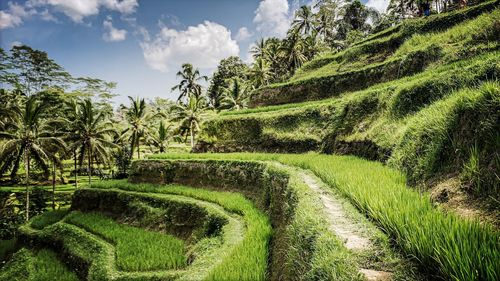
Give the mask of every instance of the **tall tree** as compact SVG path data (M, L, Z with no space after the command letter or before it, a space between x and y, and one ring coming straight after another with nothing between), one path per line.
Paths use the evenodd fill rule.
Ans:
M271 74L269 67L269 64L266 59L262 58L257 58L253 64L251 69L250 72L250 78L255 88L260 88L258 87L264 86L268 84L270 80Z
M212 76L209 87L207 93L208 93L209 103L210 107L216 109L220 107L223 97L225 89L229 86L227 81L231 80L232 78L236 78L246 79L248 75L249 69L247 65L237 56L232 56L225 59L221 60L216 70Z
M313 31L315 24L316 24L314 15L309 5L303 5L297 10L295 14L295 18L292 23L292 29L295 29L299 34L306 35L311 35L309 34Z
M95 105L101 110L111 113L113 109L111 105L111 99L118 95L112 92L116 87L116 83L94 78L86 77L81 77L74 79L76 88L74 94L80 97L89 98L96 100Z
M171 88L172 91L178 90L180 93L178 100L179 101L185 98L189 98L190 96L194 96L198 98L202 95L202 86L198 83L201 81L207 81L208 77L200 74L199 70L194 68L192 64L186 63L182 65L182 70L177 72L176 76L182 78L179 84Z
M294 71L303 65L308 59L306 55L306 46L304 40L300 36L294 29L290 29L286 39L284 41L281 48L282 52L284 52L287 61L288 71L293 75Z
M190 96L186 104L178 104L174 109L176 113L175 118L174 116L173 121L178 121L179 123L180 130L188 131L190 136L190 144L193 149L195 145L195 137L196 133L200 130L200 124L205 115L206 102L204 98L195 96Z
M247 107L247 103L249 95L251 88L250 86L245 84L241 79L237 78L233 78L228 88L225 89L225 94L221 106L222 109L231 110L239 110Z
M13 46L10 52L10 57L3 53L2 55L6 61L5 65L9 67L2 66L4 73L2 73L2 79L14 88L19 90L28 97L39 92L45 88L55 86L65 88L71 81L71 76L58 64L48 57L46 52L35 50L28 46L23 45L19 46Z
M0 132L0 139L5 140L0 151L0 172L3 174L6 170L11 169L11 178L15 178L16 174L20 167L21 162L24 162L25 178L26 208L25 219L29 220L29 206L30 202L29 197L30 190L29 183L31 168L31 163L34 162L48 176L49 170L48 163L56 157L51 148L56 147L65 147L64 141L60 138L52 135L52 131L46 120L42 119L42 114L45 108L43 104L33 98L28 98L22 107L16 107L14 110L13 121L9 131L4 131Z
M122 132L122 136L126 137L130 140L131 154L133 155L135 149L137 148L137 156L140 160L140 145L147 132L147 123L149 120L151 115L147 111L145 100L142 98L137 98L135 99L129 96L131 104L127 111L126 115L126 119L129 125L129 127Z
M74 126L75 132L69 137L72 142L70 148L73 150L78 150L80 154L80 166L82 166L86 156L88 167L88 174L89 186L91 183L93 161L94 159L103 163L108 163L110 152L109 148L117 148L118 146L112 142L111 137L117 133L113 126L112 122L107 119L106 114L95 107L90 99L86 99L83 101L78 103L76 114L76 118Z
M266 44L266 40L263 38L261 38L251 47L250 52L253 56L255 60L259 59L260 58L264 58L265 54Z

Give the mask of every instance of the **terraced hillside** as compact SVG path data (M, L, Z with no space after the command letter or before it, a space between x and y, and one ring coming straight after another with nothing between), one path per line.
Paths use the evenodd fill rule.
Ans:
M106 181L76 191L69 211L46 212L21 227L18 245L22 246L0 270L1 280L45 280L42 276L57 276L65 280L229 280L422 280L432 279L475 280L497 280L500 257L499 233L491 227L444 213L432 205L427 197L407 188L403 174L382 165L352 157L319 155L315 154L293 155L267 154L165 154L134 162L129 180ZM43 271L37 264L44 264Z
M258 89L251 97L252 109L223 112L202 124L202 132L194 151L208 153L164 153L133 161L125 180L102 180L74 188L70 208L44 212L20 227L17 239L0 242L0 280L228 280L346 280L408 281L413 280L500 280L500 206L500 109L499 56L500 12L497 1L489 1L473 7L423 19L411 20L372 36L339 53L324 55L303 66L288 82ZM437 203L453 201L456 194L466 194L466 209L480 212L469 216L457 208L444 208Z
M238 111L225 112L205 123L196 151L234 152L241 151L282 152L301 153L309 151L353 155L384 162L404 172L413 185L438 182L444 179L458 179L470 193L491 195L498 200L500 165L500 117L499 54L500 14L497 1L492 1L465 10L406 22L395 28L384 31L340 53L316 59L302 67L290 81L257 90L250 99L255 108Z
M122 181L99 183L91 189L79 189L75 193L70 211L48 212L36 217L20 229L19 244L35 251L54 251L58 254L53 266L58 270L74 272L80 279L89 280L263 280L266 273L268 252L267 245L271 234L268 219L247 200L239 194L203 191L181 186L132 185ZM19 271L36 281L40 273L40 269L27 266L27 261L21 261L25 251L31 251L24 248L17 252L0 271L3 280L17 280ZM63 275L53 274L64 279Z

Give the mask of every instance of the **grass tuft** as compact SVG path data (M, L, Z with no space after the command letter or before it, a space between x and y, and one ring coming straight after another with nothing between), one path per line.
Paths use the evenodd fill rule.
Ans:
M184 245L183 241L170 235L160 233L120 224L110 218L98 213L90 213L72 212L65 218L65 222L75 225L101 237L115 245L116 251L117 264L119 268L125 271L144 271L164 269L178 269L186 266L187 260L184 254Z

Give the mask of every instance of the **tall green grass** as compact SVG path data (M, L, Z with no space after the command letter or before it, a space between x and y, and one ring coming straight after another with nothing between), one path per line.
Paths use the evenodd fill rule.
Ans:
M494 9L495 5L492 1L482 8L470 13L466 12L461 16L457 16L451 23L447 23L445 19L438 20L439 25L435 27L425 21L401 28L397 33L355 46L337 54L323 56L310 62L297 71L295 76L288 81L269 85L256 90L251 97L250 106L255 107L265 105L294 103L309 100L317 100L338 95L353 90L360 90L376 84L421 72L427 69L446 64L459 60L476 56L486 52L498 50L499 44L498 35L500 31L499 16L499 9Z
M406 95L414 88L419 87L430 90L427 95L439 98L446 94L450 89L454 89L469 85L470 86L478 83L478 78L487 78L487 73L494 74L494 66L500 53L497 51L488 53L470 59L466 59L427 70L414 76L406 77L372 86L364 90L346 93L338 97L315 101L310 101L298 103L292 103L252 108L236 111L223 111L217 116L225 116L221 118L229 118L229 116L243 116L248 114L259 113L268 113L284 111L301 110L309 108L316 108L328 105L334 105L346 99L353 98L348 96L362 96L366 94L373 95L384 93L383 97L387 102L392 103L397 102L402 103L406 101L394 100L398 96L393 94L401 92ZM481 69L489 69L482 77L475 76ZM391 112L398 110L398 104L394 105L390 104L395 108L390 108ZM438 87L433 87L434 84L440 84L447 83ZM452 77L454 81L449 81ZM413 102L409 100L405 102Z
M13 239L5 240L0 240L0 262L3 262L8 256L8 255L14 251L15 251L16 247L17 239L15 238L11 238Z
M178 269L186 266L187 259L184 253L184 245L183 241L174 237L173 236L117 223L112 219L101 214L97 213L83 213L74 211L65 217L65 222L75 225L101 237L115 245L116 251L116 261L119 268L126 271L143 271L165 269Z
M77 281L79 280L74 272L70 271L58 258L56 254L50 250L44 249L33 251L23 248L14 254L12 258L4 267L0 269L0 280L11 281L46 281L50 280L71 281Z
M418 50L424 50L433 45L439 46L444 54L446 60L451 60L463 57L469 57L485 48L494 48L498 46L498 35L500 32L500 9L497 9L492 12L484 14L475 19L471 20L442 32L421 34L416 34L404 42L399 49L395 52L394 56L404 56Z
M165 154L151 156L158 159L225 159L279 161L283 163L311 170L325 182L338 190L360 210L375 222L389 235L400 250L408 256L414 258L421 266L423 270L446 279L457 280L498 280L500 276L500 233L488 225L482 225L477 222L462 219L452 214L445 213L433 206L428 196L407 187L404 175L379 163L367 161L354 157L308 154L298 155L237 153L235 154Z
M56 210L52 211L48 211L34 217L30 220L30 226L34 228L35 229L42 229L47 226L51 225L59 221L65 217L68 213L68 210Z
M256 209L250 201L240 194L228 192L219 192L193 188L182 186L161 186L149 184L132 184L125 181L107 181L93 184L91 188L112 188L138 192L172 194L181 195L218 204L228 211L241 214L245 221L246 228L243 239L240 243L226 253L219 260L214 259L210 262L216 265L205 280L265 280L267 267L269 241L271 234L271 227L268 219L263 213Z

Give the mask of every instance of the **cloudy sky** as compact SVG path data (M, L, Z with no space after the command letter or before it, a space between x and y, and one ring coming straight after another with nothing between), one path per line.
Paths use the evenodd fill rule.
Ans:
M49 56L61 65L74 76L90 76L118 83L116 103L126 102L126 96L132 96L176 98L177 93L171 93L170 89L176 82L175 74L183 62L191 62L205 74L210 75L221 59L233 55L238 55L247 61L249 46L260 37L283 36L286 32L295 9L314 0L126 0L0 0L0 46L5 49L10 49L12 45L23 44L48 52ZM388 0L367 0L369 5L381 10L387 6Z

